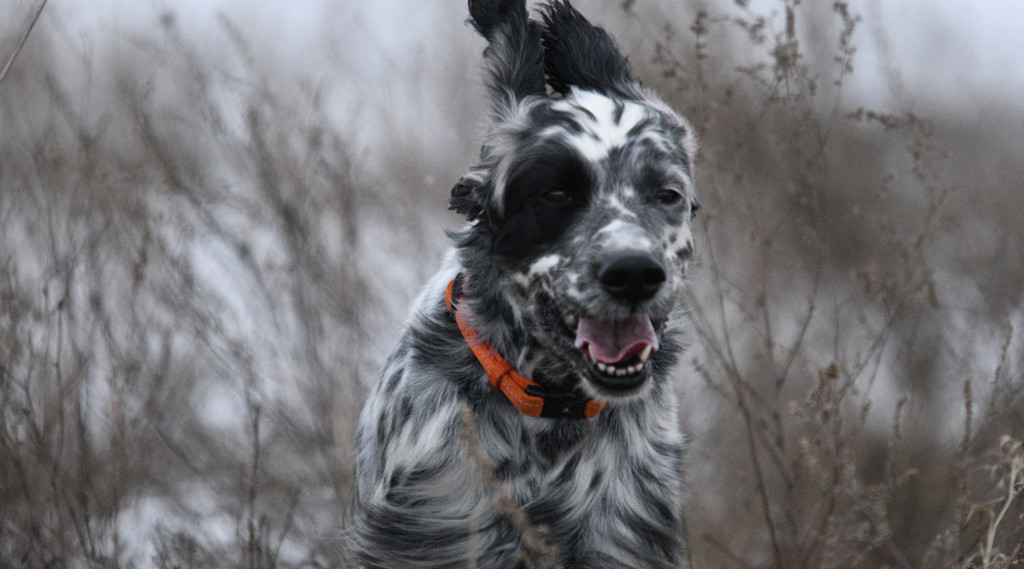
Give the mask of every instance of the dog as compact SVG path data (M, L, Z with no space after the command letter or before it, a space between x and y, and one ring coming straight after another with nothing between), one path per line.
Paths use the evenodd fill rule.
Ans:
M437 274L421 292L404 331L360 417L351 521L354 557L365 568L502 568L546 566L569 568L678 568L688 566L683 514L685 449L670 372L682 349L683 281L694 250L692 221L698 209L693 180L694 135L687 121L639 84L610 35L587 21L567 0L549 0L532 19L524 0L469 0L470 24L487 40L485 81L491 98L491 123L477 163L453 188L449 206L467 218Z

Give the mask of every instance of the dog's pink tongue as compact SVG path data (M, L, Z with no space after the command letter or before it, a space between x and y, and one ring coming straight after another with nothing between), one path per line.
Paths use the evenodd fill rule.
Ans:
M599 320L580 317L575 342L577 349L585 349L588 345L591 354L597 361L607 364L614 364L632 354L641 352L648 346L657 351L659 345L650 317L638 315L622 320Z

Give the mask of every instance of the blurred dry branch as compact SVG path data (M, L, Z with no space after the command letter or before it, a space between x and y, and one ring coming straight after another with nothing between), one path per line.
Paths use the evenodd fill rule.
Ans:
M363 191L350 162L350 146L325 121L321 96L298 83L266 80L240 32L225 24L250 85L215 67L181 37L172 16L166 15L158 38L134 37L102 54L116 71L85 102L75 95L91 77L54 76L50 50L27 51L3 94L2 245L0 249L2 380L0 391L1 504L0 557L28 567L196 564L214 558L219 566L282 567L338 563L337 537L323 528L339 527L349 480L344 423L357 411L372 364L363 311L379 302L364 280L379 258L361 256L362 213L373 207L377 194Z
M977 508L998 496L1000 485L983 479L1002 434L1022 432L1021 339L1005 335L1006 324L1021 319L1021 268L1022 235L1007 225L1001 232L1011 243L981 242L970 226L997 217L995 203L1023 203L1009 188L1021 184L1021 173L1011 168L984 174L971 166L972 157L1006 150L997 139L979 147L974 125L954 115L925 118L912 110L880 111L848 106L845 78L856 71L854 31L861 20L844 1L825 6L780 1L780 19L756 13L743 1L733 9L695 12L684 46L656 43L649 74L677 87L676 106L689 109L703 137L698 181L705 208L702 271L693 277L694 368L705 384L686 388L698 421L690 523L702 536L695 543L698 566L800 568L1009 566L1024 535L1024 508L1016 505L1014 522L993 533L983 530L999 517L985 518ZM982 536L996 535L1002 558L986 555ZM998 357L997 377L1011 364L1015 380L987 381ZM761 53L752 63L735 64L736 53ZM984 175L990 185L980 197L976 176ZM987 405L1000 408L981 417L971 411ZM666 55L686 52L693 45L693 59ZM710 396L719 398L712 411L704 410ZM991 260L987 267L975 262L978 254ZM1016 255L998 255L994 249L1006 247Z
M375 92L356 105L321 80L276 63L227 17L213 46L187 39L171 12L148 34L127 33L74 54L42 25L2 76L0 95L0 565L7 567L344 567L344 507L350 482L349 442L361 402L416 287L443 244L445 190L479 143L471 74L479 45L462 42L444 49L460 56L393 75L415 83L431 114L396 106L394 123L371 121ZM855 41L863 19L850 4L777 0L769 8L745 1L687 9L671 2L627 3L606 8L605 24L633 48L631 59L642 77L692 119L703 140L698 165L702 233L692 290L692 361L680 369L685 419L693 437L688 514L695 568L1009 568L1024 565L1024 509L1021 435L1024 431L1024 248L1020 121L993 101L987 114L912 107L913 93L900 93L894 109L859 102L849 80L864 65Z
M0 68L0 85L3 82L15 60L22 49L29 36L36 25L46 5L47 0L41 0L34 14L28 22L12 52L6 59L2 68Z

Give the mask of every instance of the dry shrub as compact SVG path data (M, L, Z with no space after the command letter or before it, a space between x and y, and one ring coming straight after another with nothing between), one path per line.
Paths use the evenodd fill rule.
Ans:
M978 218L999 219L994 203L1021 205L1024 197L1008 190L1022 178L1012 167L979 173L972 163L1020 145L993 138L980 145L974 130L987 128L949 115L927 117L912 108L865 109L846 91L857 63L853 39L861 20L844 1L829 4L775 3L776 17L755 12L746 2L667 18L667 38L650 47L652 67L648 71L691 117L703 137L697 181L705 209L700 267L692 280L694 337L692 370L704 383L685 385L695 437L690 518L697 566L718 567L1007 567L1020 552L1024 507L1011 491L1014 474L989 477L988 470L1007 461L1002 436L1021 432L1022 386L1020 289L1022 237L1007 224L999 232L1008 242L985 242L972 229ZM980 174L990 186L981 190L974 178ZM978 254L991 263L979 267Z
M0 145L0 236L0 511L0 558L24 567L151 566L283 567L338 564L342 552L335 542L352 474L345 448L376 356L368 335L381 296L368 280L386 256L364 237L408 213L404 207L384 208L388 190L373 191L351 164L353 148L326 116L323 94L281 71L272 82L240 30L223 21L232 60L216 62L181 37L173 15L166 14L156 37L127 36L99 46L78 72L44 33L21 55L0 96L4 128Z

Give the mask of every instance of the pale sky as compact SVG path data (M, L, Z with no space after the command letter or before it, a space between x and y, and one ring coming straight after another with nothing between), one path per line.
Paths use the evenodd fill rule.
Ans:
M850 0L851 9L865 18L854 39L859 51L853 88L884 92L894 78L901 81L919 102L929 103L939 99L963 108L995 98L1024 111L1024 61L1024 0ZM312 56L328 54L333 46L356 43L377 57L402 59L408 51L439 44L445 34L468 32L463 25L465 1L425 2L418 0L379 0L356 2L321 0L50 0L43 25L54 25L60 19L73 36L86 37L122 29L145 30L168 5L177 15L181 28L200 40L222 34L216 16L224 13L264 47L282 57L308 61ZM14 6L13 13L28 13L39 0L0 0ZM883 46L895 60L888 75L876 62ZM778 10L779 0L755 0L751 6ZM582 11L597 11L598 0L576 0ZM872 102L881 92L867 98Z

